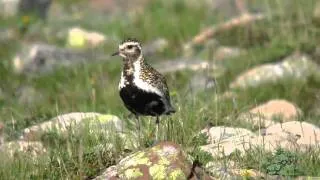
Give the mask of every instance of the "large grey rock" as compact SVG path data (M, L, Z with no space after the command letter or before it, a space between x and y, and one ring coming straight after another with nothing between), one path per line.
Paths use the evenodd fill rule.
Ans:
M38 17L42 19L46 19L47 15L48 12L52 2L52 0L20 0L19 5L19 13L23 15L26 14L34 14Z
M6 17L14 16L18 14L25 15L35 15L40 18L45 19L47 15L47 13L50 7L52 0L0 0L0 15Z
M217 141L212 141L212 143L207 145L201 146L202 150L206 151L217 157L221 157L228 156L236 150L243 154L244 154L249 150L257 147L262 148L267 151L274 152L280 147L288 150L297 151L306 151L312 149L317 149L320 144L319 138L320 134L320 128L312 124L304 122L293 121L280 124L276 124L271 126L267 128L263 134L255 134L245 131L241 134L234 133L235 135L228 136L224 139ZM217 139L213 134L212 139ZM226 136L216 136L220 138Z
M45 44L34 44L30 45L24 45L19 53L14 57L13 61L13 65L14 69L17 73L21 73L29 75L42 74L48 73L52 72L55 68L60 67L69 67L80 63L91 62L102 60L108 60L109 58L98 53L91 51L86 51L86 52L75 50L67 49Z
M235 89L240 88L257 87L264 84L273 83L277 83L281 81L287 80L298 81L305 81L309 78L313 76L316 81L320 82L320 67L308 56L304 54L294 54L284 59L281 63L272 63L258 66L245 72L241 74L230 84L230 88Z

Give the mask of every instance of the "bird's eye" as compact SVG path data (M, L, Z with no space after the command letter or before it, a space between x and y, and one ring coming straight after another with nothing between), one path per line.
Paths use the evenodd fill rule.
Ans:
M132 49L133 47L133 45L128 45L127 47L128 49Z

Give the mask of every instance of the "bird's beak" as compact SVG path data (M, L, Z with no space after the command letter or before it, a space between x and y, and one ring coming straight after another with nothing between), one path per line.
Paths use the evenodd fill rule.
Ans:
M119 51L116 52L111 55L111 56L115 56L119 55Z

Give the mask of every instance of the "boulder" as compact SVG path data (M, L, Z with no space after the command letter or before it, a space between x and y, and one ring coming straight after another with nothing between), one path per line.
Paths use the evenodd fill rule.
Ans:
M279 99L275 99L267 102L256 107L252 109L247 112L240 114L239 119L240 121L244 121L249 123L253 125L255 127L267 127L273 124L277 123L276 119L281 120L281 122L293 121L297 119L301 114L302 112L297 106L290 102L285 100Z
M153 147L142 151L139 151L128 156L121 160L116 166L112 166L106 169L103 174L94 179L186 179L190 176L192 165L188 162L184 153L179 146L171 142L161 142ZM205 174L205 175L199 179L211 179L210 177ZM195 177L190 179L196 179Z
M305 151L310 149L319 147L320 143L319 139L320 137L320 129L316 126L306 122L291 121L282 124L278 123L267 128L263 134L257 134L252 133L248 130L242 129L240 132L242 133L236 133L236 128L228 128L214 127L209 130L209 132L213 131L215 133L209 133L209 138L211 138L210 144L205 145L200 147L201 149L212 154L213 156L220 157L228 156L234 152L237 151L244 154L249 150L255 148L262 148L267 151L274 152L280 147L288 150L297 151ZM220 135L219 130L223 132L230 132L228 136L224 134Z

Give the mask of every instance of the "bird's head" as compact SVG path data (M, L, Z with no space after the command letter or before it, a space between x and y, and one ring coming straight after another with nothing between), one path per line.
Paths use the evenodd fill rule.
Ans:
M134 39L125 39L119 46L119 50L111 55L114 56L118 55L124 58L134 59L138 59L141 55L142 52L140 42Z

